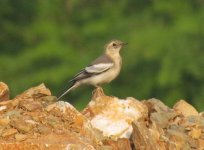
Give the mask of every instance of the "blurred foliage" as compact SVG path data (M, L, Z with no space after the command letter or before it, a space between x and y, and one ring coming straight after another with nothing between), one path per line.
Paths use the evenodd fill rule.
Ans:
M72 76L102 53L103 47L106 42L112 39L119 39L130 44L122 50L123 60L123 69L119 77L109 85L103 86L106 93L110 95L115 95L122 98L129 96L135 97L139 99L146 99L155 97L164 101L171 106L176 101L180 99L188 100L192 104L200 110L204 110L204 26L204 0L173 0L169 1L161 0L120 0L116 1L110 0L97 1L93 0L22 0L14 1L10 0L0 1L0 79L8 84L11 89L12 96L17 94L32 86L38 85L39 83L43 82L52 90L54 95L60 95L68 86L68 82ZM82 87L70 93L65 98L79 108L83 108L90 99L93 88L89 87Z

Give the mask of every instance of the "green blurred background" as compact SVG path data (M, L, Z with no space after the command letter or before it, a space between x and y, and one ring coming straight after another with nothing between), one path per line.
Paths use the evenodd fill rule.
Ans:
M7 0L0 0L0 79L8 84L11 90L12 97L20 93L30 87L35 86L43 82L50 88L54 95L59 95L67 89L69 80L80 70L101 54L105 43L112 39L119 39L130 44L122 50L123 60L123 68L119 77L110 84L103 86L106 94L113 95L123 98L130 96L140 99L148 99L154 97L160 99L170 106L180 99L188 100L192 104L200 111L204 109L204 0L198 0L117 0L119 1L107 0L99 1L91 0ZM89 86L84 86L68 94L64 99L74 104L77 108L82 109L90 100L93 87Z

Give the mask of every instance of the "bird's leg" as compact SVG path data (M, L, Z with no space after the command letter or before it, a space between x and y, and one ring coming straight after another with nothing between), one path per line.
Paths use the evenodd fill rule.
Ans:
M103 89L99 86L96 86L96 90L99 92L104 95Z
M92 92L93 97L97 97L104 96L105 95L102 88L100 86L96 85L95 84L96 89Z

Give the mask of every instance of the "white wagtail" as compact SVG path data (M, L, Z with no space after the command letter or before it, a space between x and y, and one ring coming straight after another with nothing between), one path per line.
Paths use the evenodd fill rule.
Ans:
M60 99L70 91L80 86L80 85L87 84L92 85L96 87L99 87L99 85L110 82L117 77L120 72L122 63L122 59L119 52L122 47L127 44L118 40L112 40L112 41L108 43L105 47L105 53L101 56L95 60L89 65L82 70L72 78L69 82L72 85L57 99Z

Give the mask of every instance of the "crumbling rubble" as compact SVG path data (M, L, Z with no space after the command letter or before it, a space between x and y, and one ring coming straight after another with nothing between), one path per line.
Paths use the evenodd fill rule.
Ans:
M204 149L204 117L203 113L198 113L195 108L183 100L176 103L172 109L163 104L162 102L156 99L152 99L140 101L130 97L123 100L117 98L104 95L101 89L96 89L91 100L85 109L81 112L75 109L72 105L67 102L61 101L57 101L56 97L51 95L50 90L45 87L44 84L32 88L17 96L13 99L9 100L9 91L8 87L1 83L0 88L0 148L5 150L16 149L30 150L35 149L50 150L79 149L92 150L96 149L101 150L153 150L198 149Z

